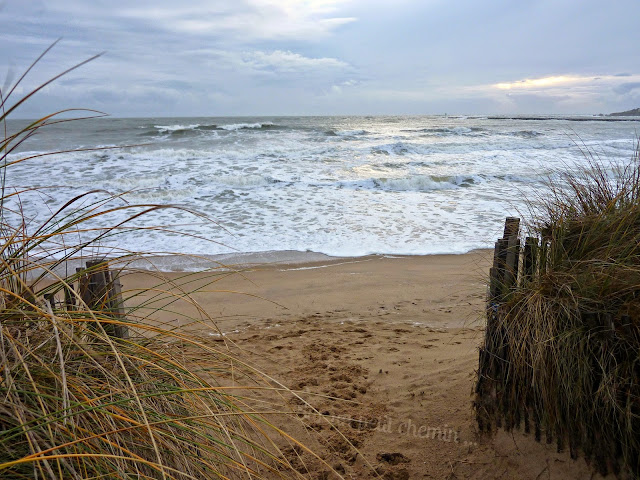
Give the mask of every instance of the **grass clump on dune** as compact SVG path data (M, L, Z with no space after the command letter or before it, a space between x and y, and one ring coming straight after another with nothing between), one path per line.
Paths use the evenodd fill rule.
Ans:
M269 415L287 413L284 397L294 395L266 376L248 366L225 349L203 341L197 336L154 319L167 310L175 317L180 316L180 302L198 313L198 318L182 318L182 323L201 324L212 330L211 319L192 301L188 291L191 280L186 276L172 285L159 276L158 286L142 292L124 292L125 305L115 305L106 295L89 301L80 294L78 286L86 281L87 271L68 273L69 265L86 260L82 252L136 226L134 219L168 207L160 205L130 205L104 192L90 192L72 199L38 225L26 221L20 207L20 196L30 192L9 189L11 165L34 158L19 156L17 148L46 126L102 114L88 111L70 119L58 113L35 120L15 133L7 133L7 121L14 111L48 82L11 105L13 90L2 92L0 122L6 132L0 146L2 184L0 238L0 446L0 478L82 479L87 478L185 479L222 478L302 477L283 452L289 444L298 452L305 449L269 421ZM133 253L123 251L90 267L92 271L129 271ZM94 222L117 212L127 213L127 219L104 229ZM209 284L229 273L212 272Z
M507 425L519 424L520 412L530 413L547 434L547 441L557 440L559 451L568 446L573 458L583 454L601 473L613 472L623 478L640 476L640 159L637 148L632 161L624 164L610 164L588 153L588 165L550 181L551 193L531 205L535 208L532 231L542 241L538 252L539 266L533 278L522 282L507 297L499 312L496 344L507 345L506 380L499 394L502 398L501 415L507 418Z

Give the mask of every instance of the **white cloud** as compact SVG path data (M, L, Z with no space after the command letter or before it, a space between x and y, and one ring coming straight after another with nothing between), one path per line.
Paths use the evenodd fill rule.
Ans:
M328 35L339 26L356 21L354 17L343 17L334 15L341 4L348 3L344 0L242 0L235 2L192 2L184 6L173 3L147 8L139 6L123 9L115 13L120 17L153 24L171 32L195 35L223 35L228 39L232 36L237 41L250 41L258 39L288 39L311 40Z
M334 58L311 58L289 51L276 50L270 53L266 53L261 51L256 51L243 54L242 61L247 65L257 70L268 69L272 69L277 71L286 73L295 72L302 72L319 69L324 71L329 70L337 70L346 68L350 65L342 61Z
M362 82L358 80L352 79L348 79L340 83L332 85L330 89L330 93L342 95L346 88L347 89L351 87L355 87L362 84Z
M465 98L489 98L505 112L520 111L543 113L564 112L582 113L592 112L596 109L607 109L606 105L629 104L635 101L634 86L640 84L640 74L626 74L622 76L614 74L598 75L580 75L567 73L530 78L525 78L486 85L464 86L457 89L458 95ZM454 96L456 89L454 88L445 93L449 96Z
M553 91L581 88L587 88L587 89L608 87L614 88L622 84L628 83L640 80L640 75L626 74L624 76L616 75L576 75L567 74L563 75L554 75L530 79L530 78L506 82L499 82L490 86L499 90L517 90L541 92L555 90Z
M494 87L502 90L521 89L535 89L558 86L575 84L590 80L586 78L566 75L562 75L558 76L552 76L533 79L527 79L509 82L504 82L495 84Z

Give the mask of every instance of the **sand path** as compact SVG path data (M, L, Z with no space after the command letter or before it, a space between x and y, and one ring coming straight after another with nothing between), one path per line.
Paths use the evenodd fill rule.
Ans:
M501 432L492 437L478 436L471 406L479 346L483 338L482 317L491 252L478 251L467 254L393 258L376 256L304 265L275 265L221 278L212 288L236 292L205 292L194 295L200 304L216 320L223 337L214 328L200 332L210 342L231 340L248 361L297 391L323 415L331 419L349 441L314 415L304 416L316 443L331 450L328 462L347 478L373 478L367 463L384 479L462 478L547 479L590 478L591 474L584 460L572 461L567 453L557 453L554 445L538 444L520 431L512 434ZM333 478L322 467L312 466L309 478ZM136 286L150 282L137 275L125 278L125 285Z

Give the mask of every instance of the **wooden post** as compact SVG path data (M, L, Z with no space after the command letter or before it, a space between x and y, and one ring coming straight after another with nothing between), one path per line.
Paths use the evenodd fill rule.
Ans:
M109 291L107 299L109 308L115 317L124 320L125 318L125 311L122 296L122 285L119 280L119 274L106 270L105 273L108 279ZM129 334L128 327L121 325L115 325L115 335L120 338L129 338Z
M541 242L540 248L539 265L539 270L540 274L546 273L548 257L550 254L550 237L542 237Z
M113 276L109 270L108 265L104 259L86 261L87 269L76 269L83 272L79 279L79 293L84 303L90 308L94 308L103 312L117 319L124 319L124 310L120 283L117 274ZM104 324L106 333L119 338L129 338L128 328L126 326L110 324Z
M502 280L499 274L500 273L499 269L500 263L499 261L501 245L499 241L496 241L494 250L494 254L493 265L490 269L489 304L493 303L497 300L501 290Z
M508 431L513 428L515 421L514 408L519 409L519 405L513 405L511 401L512 390L512 383L509 358L510 352L510 347L507 337L507 329L503 323L499 321L499 330L496 337L498 342L494 347L498 362L496 376L499 383L497 387L498 401L500 406L498 414L504 419L504 428ZM503 283L504 301L517 285L519 268L520 250L519 229L520 219L512 217L508 217L505 222L504 235L504 243L506 243L506 251L504 257L504 279Z
M505 259L505 263L504 286L507 294L517 283L517 279L519 264L519 257L520 243L517 232L507 238L507 250Z
M503 238L508 238L514 235L518 236L519 232L520 219L516 217L506 217Z
M74 295L72 290L72 286L69 287L65 286L64 288L63 286L64 294L64 304L67 311L71 311L75 309L76 301L76 299Z
M507 289L505 287L505 279L506 263L508 248L508 239L503 238L498 240L498 251L497 268L498 288L498 292L497 301L502 303L504 295L507 293Z
M487 323L484 346L480 348L479 355L478 381L476 385L476 396L475 405L477 422L480 430L491 431L493 421L497 427L501 427L503 416L507 421L507 428L511 428L514 422L520 423L519 414L514 417L507 415L508 400L507 395L510 387L508 369L508 350L505 340L505 328L500 325L501 305L512 288L517 284L520 252L519 227L520 222L518 218L508 217L505 222L503 238L499 239L495 245L493 264L490 270L489 292L487 302Z
M527 237L525 241L524 253L523 258L523 282L528 282L532 280L537 267L538 241L537 237Z

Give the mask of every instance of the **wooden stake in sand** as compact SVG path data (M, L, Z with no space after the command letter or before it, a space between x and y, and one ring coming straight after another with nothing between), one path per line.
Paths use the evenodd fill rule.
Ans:
M81 274L79 278L78 292L82 300L87 307L104 312L117 319L124 319L124 307L122 298L121 287L118 274L110 271L108 264L104 259L91 260L86 262L86 269L78 268L77 272ZM129 338L128 328L122 325L109 323L104 325L105 330L111 335L120 338Z

